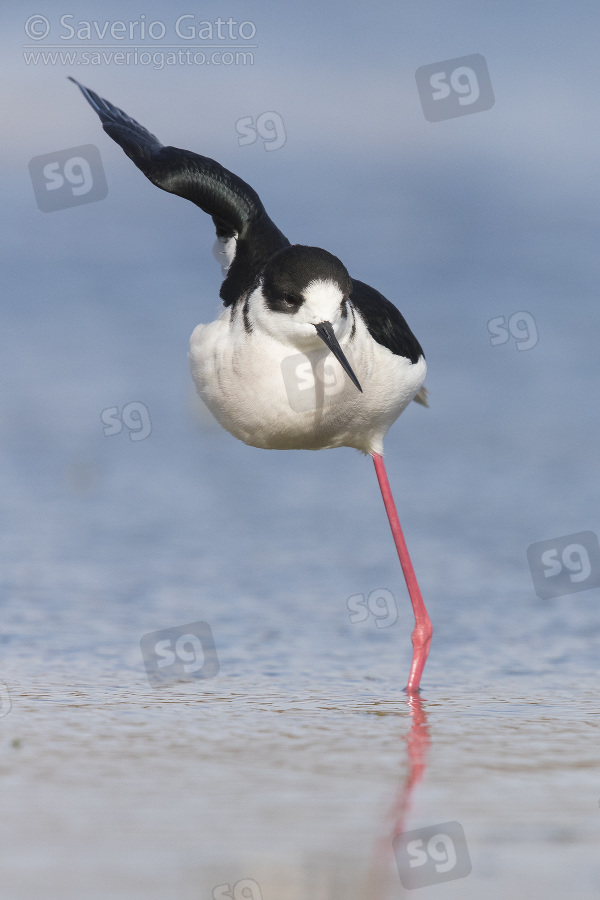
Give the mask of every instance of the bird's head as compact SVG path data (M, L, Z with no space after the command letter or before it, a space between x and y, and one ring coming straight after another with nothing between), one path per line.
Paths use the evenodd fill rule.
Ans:
M339 341L351 331L352 322L348 309L348 299L352 289L352 281L345 267L338 258L322 249L294 244L275 253L265 266L251 300L251 324L284 344L289 344L301 352L310 352L324 343L338 360L358 389L362 389L343 352Z

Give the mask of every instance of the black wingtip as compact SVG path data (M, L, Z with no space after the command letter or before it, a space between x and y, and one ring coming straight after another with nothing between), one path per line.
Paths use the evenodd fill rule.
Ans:
M72 76L68 75L70 76L65 76L76 85L77 85L80 90L84 93L89 90L88 89Z
M162 150L162 145L156 136L122 110L83 85L71 76L66 76L77 85L84 96L99 117L105 130L124 150L132 158L138 155L140 140L154 150ZM134 159L137 165L139 160Z
M72 76L68 75L69 76L65 76L76 85L81 91L84 95L87 88L86 88L76 79Z
M102 103L106 104L106 101L102 101L100 97L88 88L83 85L72 76L67 76L67 78L77 85L80 90L88 102L97 113L102 117L103 110Z

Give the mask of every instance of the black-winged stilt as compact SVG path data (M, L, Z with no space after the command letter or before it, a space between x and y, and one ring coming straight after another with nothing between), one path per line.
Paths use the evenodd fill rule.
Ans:
M98 115L104 129L154 185L189 200L213 217L217 235L215 253L225 276L219 293L226 308L216 321L195 327L190 343L190 366L199 395L224 428L249 445L267 449L320 449L349 446L371 455L414 612L413 657L406 691L416 694L429 650L432 629L405 543L383 461L383 437L412 399L426 406L425 359L421 348L398 309L372 287L351 278L340 260L323 249L291 244L268 216L254 189L215 161L189 151L161 145L157 138L119 109L73 79Z

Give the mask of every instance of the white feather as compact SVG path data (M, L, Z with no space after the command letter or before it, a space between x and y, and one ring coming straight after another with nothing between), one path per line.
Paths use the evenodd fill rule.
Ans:
M223 427L237 438L252 446L275 449L321 449L345 446L353 447L367 454L383 452L383 438L392 424L420 390L425 379L426 365L423 356L414 365L406 358L396 355L373 340L360 316L349 309L345 319L341 314L341 292L333 282L314 282L304 293L305 301L296 315L270 311L258 286L248 300L248 316L252 331L246 331L241 304L226 309L216 321L196 327L190 339L190 366L199 395ZM364 390L361 394L317 334L313 324L330 320L340 345ZM356 334L350 338L354 321Z
M213 254L221 266L223 277L226 276L235 256L237 243L237 234L232 237L218 237L213 246Z

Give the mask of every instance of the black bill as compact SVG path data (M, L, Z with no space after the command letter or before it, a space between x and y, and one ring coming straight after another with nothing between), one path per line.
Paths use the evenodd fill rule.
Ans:
M325 321L314 325L319 336L340 363L344 370L361 393L362 389L359 382L343 352L335 335L332 326L330 322Z

